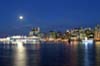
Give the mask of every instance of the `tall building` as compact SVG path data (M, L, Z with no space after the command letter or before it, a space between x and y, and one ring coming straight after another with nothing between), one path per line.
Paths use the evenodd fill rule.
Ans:
M56 37L57 39L62 38L62 33L59 31L58 30Z
M82 28L80 28L79 32L79 36L80 40L86 39L84 38L87 37L84 29Z
M74 29L70 31L72 32L71 33L70 40L79 40L79 30L78 29Z
M29 36L39 36L40 34L40 28L38 27L36 28L31 28L33 29L29 32Z
M90 28L85 28L85 32L86 36L88 39L93 38L94 38L94 31Z
M50 31L49 34L49 38L56 38L56 32L54 31Z
M69 39L71 34L70 35L70 31L68 29L64 34L64 36L65 34L64 39Z
M94 35L94 39L98 41L99 39L100 41L100 25L97 25L95 28Z

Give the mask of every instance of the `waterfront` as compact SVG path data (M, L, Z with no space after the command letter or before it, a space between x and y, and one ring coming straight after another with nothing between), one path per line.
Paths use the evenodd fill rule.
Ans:
M85 44L78 42L71 42L70 44L66 43L50 43L46 42L48 43L36 44L23 44L25 45L19 44L0 44L0 66L99 66L100 64L100 42L95 42L91 44L83 43Z

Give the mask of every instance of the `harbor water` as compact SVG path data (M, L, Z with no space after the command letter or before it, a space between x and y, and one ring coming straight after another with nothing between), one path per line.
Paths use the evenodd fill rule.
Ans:
M100 42L96 42L88 44L88 43L75 42L67 43L58 43L46 42L48 43L32 44L6 44L0 43L0 66L100 66Z

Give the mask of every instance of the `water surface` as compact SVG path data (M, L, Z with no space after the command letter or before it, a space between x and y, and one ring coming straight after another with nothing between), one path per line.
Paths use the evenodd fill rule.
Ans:
M86 44L88 43L84 44L79 42L73 42L71 43L49 43L33 44L25 44L21 45L9 44L4 44L0 43L0 66L100 66L100 42L95 42L91 44Z

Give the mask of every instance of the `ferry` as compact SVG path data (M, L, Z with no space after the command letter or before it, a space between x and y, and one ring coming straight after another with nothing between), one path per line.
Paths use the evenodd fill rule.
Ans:
M18 43L27 44L38 44L40 42L40 38L35 36L29 36L31 37L23 36L13 36L5 38L5 40L1 42L3 42L8 43L8 41L10 45L10 43L13 44L20 44ZM9 38L9 39L8 40L8 38Z

